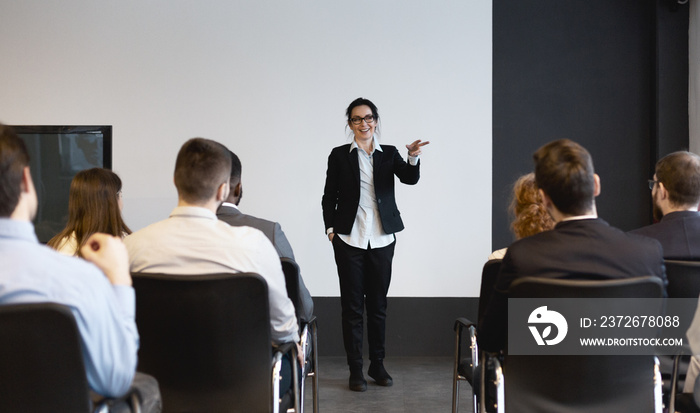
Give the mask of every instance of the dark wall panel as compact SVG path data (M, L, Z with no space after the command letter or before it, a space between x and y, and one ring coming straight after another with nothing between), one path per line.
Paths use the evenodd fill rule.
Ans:
M656 128L657 144L652 156L651 173L653 164L661 157L671 152L681 150L687 150L689 146L688 99L688 39L689 7L670 0L664 0L657 3L655 23L656 27L656 99Z
M453 326L456 318L461 317L476 320L478 308L478 298L428 298L406 297L389 297L386 334L386 352L388 357L443 356L454 356L454 335ZM314 297L315 313L318 323L319 356L345 356L342 339L340 297ZM364 352L367 359L366 331Z
M656 53L657 3L653 1L600 0L565 2L550 0L525 1L519 0L494 0L493 69L493 249L501 248L512 242L506 208L510 198L510 186L519 175L533 170L532 153L541 145L555 139L568 138L579 142L590 151L602 183L602 193L597 202L599 215L615 226L629 230L649 223L650 201L646 181L655 151L658 128L667 126L657 121L657 62ZM665 59L679 58L687 63L687 49L683 58L677 50L667 49ZM666 88L668 100L678 100L679 87ZM673 13L665 8L658 13Z

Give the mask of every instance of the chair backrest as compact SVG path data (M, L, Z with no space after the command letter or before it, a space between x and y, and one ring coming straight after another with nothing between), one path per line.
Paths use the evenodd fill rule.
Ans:
M259 275L250 273L195 275L174 275L136 273L132 275L137 300L136 320L141 339L138 370L155 376L160 386L165 412L259 412L272 411L271 363L271 339L267 284Z
M564 279L553 279L534 277L521 277L514 280L509 289L509 297L516 298L545 298L549 297L564 298L662 298L664 289L663 284L660 278L653 276L644 276L619 279L598 280Z
M285 278L287 293L295 308L295 314L298 321L300 324L303 317L301 305L299 301L300 294L299 293L300 286L299 285L299 277L300 269L297 263L293 259L286 257L281 257L281 264Z
M668 280L667 292L669 298L693 298L697 299L700 295L700 261L691 261L665 260L666 273Z
M79 332L72 311L65 306L53 303L0 305L0 331L2 335L0 342L0 412L90 412L91 406L89 389L82 354Z
M700 296L700 261L665 260L666 273L668 281L667 292L669 298L673 298L692 299L695 305L679 305L674 308L676 314L678 314L682 329L686 330L690 326L695 314L698 299Z
M654 356L509 356L505 360L505 402L506 412L528 413L533 412L576 412L599 413L616 411L655 412ZM519 278L513 282L509 291L509 297L518 298L574 297L585 298L663 298L663 283L658 277L646 276L625 279L605 280L577 280L547 279L532 277ZM661 305L657 314L661 315Z
M478 310L478 324L481 324L484 313L493 292L497 277L501 267L502 259L493 259L485 262L482 272Z

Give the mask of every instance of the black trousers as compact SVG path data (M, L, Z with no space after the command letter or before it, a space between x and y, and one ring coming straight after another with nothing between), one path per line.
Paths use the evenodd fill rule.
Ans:
M341 295L342 319L342 328L344 345L349 365L362 364L363 351L363 330L364 308L367 313L367 329L370 360L385 359L385 333L387 302L387 295L391 278L393 256L396 242L382 248L372 249L360 249L348 245L339 238L336 233L332 241L339 278Z

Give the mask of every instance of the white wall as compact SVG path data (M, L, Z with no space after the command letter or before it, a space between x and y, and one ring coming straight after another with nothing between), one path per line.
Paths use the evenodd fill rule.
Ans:
M422 179L416 187L398 186L397 197L407 230L399 234L390 296L477 296L481 267L491 248L491 1L294 1L168 0L108 2L89 0L24 0L3 2L0 12L0 121L9 124L111 124L114 132L114 170L124 179L125 219L134 230L166 217L177 202L172 176L176 152L189 137L200 136L220 141L239 155L243 164L244 197L240 207L246 212L280 222L293 246L309 288L314 296L337 296L339 292L332 249L325 236L320 207L327 157L331 149L348 141L343 110L359 95L371 99L380 107L382 142L402 146L416 139L431 140L422 157Z

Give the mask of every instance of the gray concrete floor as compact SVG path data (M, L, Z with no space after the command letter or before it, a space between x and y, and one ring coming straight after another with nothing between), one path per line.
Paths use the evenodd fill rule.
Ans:
M366 374L370 361L365 362L365 377L368 382L367 392L354 392L349 390L348 385L349 371L344 357L320 357L319 362L319 412L324 413L345 412L372 413L376 412L387 413L451 412L453 359L449 357L421 357L389 358L385 359L385 367L392 376L394 383L392 387L382 387L375 384ZM460 397L460 413L472 412L471 401L471 390L468 383L462 381ZM305 413L312 413L311 379L306 380Z

